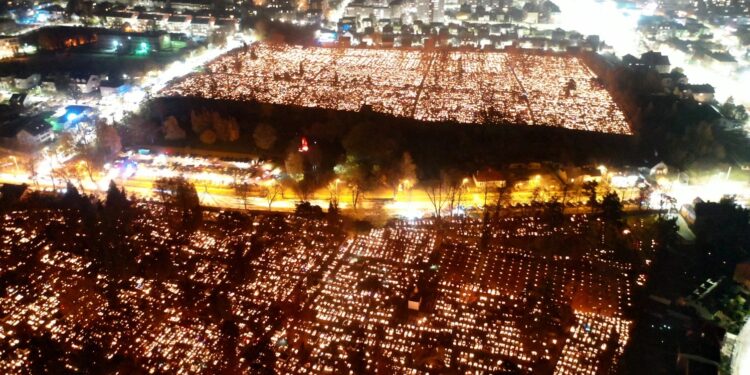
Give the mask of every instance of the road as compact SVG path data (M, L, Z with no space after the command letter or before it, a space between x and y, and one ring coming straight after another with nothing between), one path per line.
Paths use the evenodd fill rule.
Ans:
M271 209L277 211L288 212L293 210L300 199L289 188L269 205L269 200L262 196L251 196L243 197L236 192L234 188L225 184L208 182L207 180L192 181L195 185L201 204L205 206L235 209ZM370 192L359 201L360 213L376 213L380 206L386 215L413 218L428 216L434 214L435 208L429 196L424 189L415 188L408 191L400 191L394 197L392 191L385 189ZM103 198L111 180L125 189L126 193L144 199L159 199L154 189L154 182L158 174L135 175L127 178L115 175L95 175L95 182L83 174L77 178L73 178L72 183L84 193L97 195ZM0 171L0 183L28 184L31 188L50 191L56 188L61 188L65 183L59 178L54 181L50 178L38 178L33 181L10 163L6 163L4 173ZM454 206L461 206L460 210L467 209L481 210L485 203L485 196L482 190L467 186ZM530 184L515 189L511 197L512 202L528 204L532 202L536 185ZM308 198L311 204L327 208L329 203L330 193L326 188L317 191ZM338 193L339 207L343 210L352 211L352 199L351 192L342 186ZM631 198L638 195L637 188L625 190L618 189L618 194L622 197ZM568 202L582 202L582 195L571 191L566 198ZM549 192L536 199L544 200L554 196L561 196L561 192ZM448 214L448 199L446 195L443 199L442 214ZM486 199L488 204L494 203L497 199L495 194L488 194Z

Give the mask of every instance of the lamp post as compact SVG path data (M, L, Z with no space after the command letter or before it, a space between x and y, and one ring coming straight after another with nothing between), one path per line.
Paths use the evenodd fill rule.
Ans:
M11 155L10 157L13 161L15 166L15 171L17 175L19 173L19 169L16 156L15 155Z

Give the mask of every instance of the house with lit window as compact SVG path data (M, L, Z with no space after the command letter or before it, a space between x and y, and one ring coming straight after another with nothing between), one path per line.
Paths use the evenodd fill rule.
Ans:
M93 92L98 91L101 83L101 77L98 75L90 75L87 74L83 75L75 75L71 76L70 84L75 86L76 90L82 94L89 94Z
M19 39L16 37L4 37L0 39L0 59L9 58L14 56L19 52L20 46Z
M215 20L214 27L216 30L221 32L227 35L234 35L239 29L239 20L235 18L220 18Z
M490 189L495 188L503 188L506 184L506 180L502 173L494 169L490 168L487 168L482 170L477 171L473 176L473 180L476 187L482 189L486 188Z
M162 13L140 13L137 18L137 27L135 27L136 30L144 32L147 31L166 30L168 23L169 15Z
M29 117L19 117L13 120L0 125L0 144L6 147L20 149L32 149L51 141L55 138L51 125L46 122L42 115Z
M168 32L173 33L187 34L190 33L190 28L192 19L192 15L172 15L168 18L166 28Z
M14 80L14 85L17 90L28 90L38 86L41 79L41 74L29 74L25 75L17 76Z
M205 37L209 36L213 30L215 22L215 17L193 17L190 27L190 32L192 36Z
M105 26L112 28L125 29L132 29L137 26L138 20L138 12L132 11L114 11L112 12L107 12L101 17Z

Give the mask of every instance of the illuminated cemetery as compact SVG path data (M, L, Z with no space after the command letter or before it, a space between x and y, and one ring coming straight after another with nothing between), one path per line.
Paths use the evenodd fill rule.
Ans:
M598 82L595 75L576 57L564 55L539 55L505 52L444 51L326 48L256 44L246 50L236 50L218 58L208 65L204 71L184 77L162 91L164 96L190 96L315 107L359 112L365 105L378 112L425 121L456 121L460 123L500 123L555 126L571 129L620 134L632 134L624 116L609 94Z
M4 264L10 265L1 275L19 271L33 281L24 287L8 286L0 300L0 373L23 373L31 354L24 331L42 332L65 352L60 362L75 370L75 360L92 341L104 349L103 357L122 356L132 358L145 372L212 373L245 365L250 351L267 344L273 356L272 366L280 373L311 373L373 370L410 373L452 368L464 371L575 374L591 374L616 364L632 326L624 312L632 301L633 265L616 260L608 249L588 250L577 256L538 254L517 244L556 233L576 234L593 223L580 215L556 229L536 218L506 218L486 225L477 220L459 219L442 222L440 231L432 220L397 222L384 228L347 236L337 221L280 215L252 216L233 225L232 218L212 212L198 230L180 235L165 227L157 208L142 203L138 209L154 211L156 215L141 215L133 222L138 234L130 236L127 245L135 250L135 263L152 265L134 275L114 275L87 259L85 232L80 221L67 222L65 211L12 212L1 218L5 241L0 252ZM69 242L52 243L43 230L45 220L76 232ZM23 255L41 253L37 259Z

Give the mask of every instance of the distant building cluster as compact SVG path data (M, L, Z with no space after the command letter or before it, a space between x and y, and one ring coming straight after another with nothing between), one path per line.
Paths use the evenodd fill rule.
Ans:
M113 10L101 14L100 18L103 26L114 28L120 28L129 31L143 32L150 31L163 31L174 33L184 34L195 37L207 37L216 32L232 35L239 30L239 20L235 18L219 18L211 16L202 16L187 14L156 12L140 12L132 10L123 10L117 11Z
M659 0L658 4L665 9L672 10L683 10L690 9L700 14L716 17L727 17L750 16L750 1L746 0Z
M576 32L569 32L551 27L560 13L559 7L550 1L535 2L513 1L479 1L457 2L453 0L396 0L392 1L358 0L348 4L342 17L338 22L336 30L328 34L323 31L325 39L351 40L365 45L406 47L436 44L443 46L453 46L488 47L500 49L511 46L528 49L564 51L571 48L577 48L598 51L603 45L596 36L586 37Z
M540 55L517 53L499 53L373 49L309 48L260 44L221 57L208 65L206 72L188 76L162 91L162 95L196 96L236 100L255 100L263 102L356 111L369 108L375 111L427 121L456 121L462 123L505 123L555 126L581 130L621 134L632 133L623 114L593 73L577 58L569 55Z
M678 13L645 17L640 20L638 28L643 38L651 43L662 44L691 57L696 61L712 69L723 71L733 71L743 65L740 61L747 58L750 50L750 14L733 21L710 18L700 18L685 16ZM737 25L729 27L721 25L731 23ZM747 9L750 13L750 2Z

